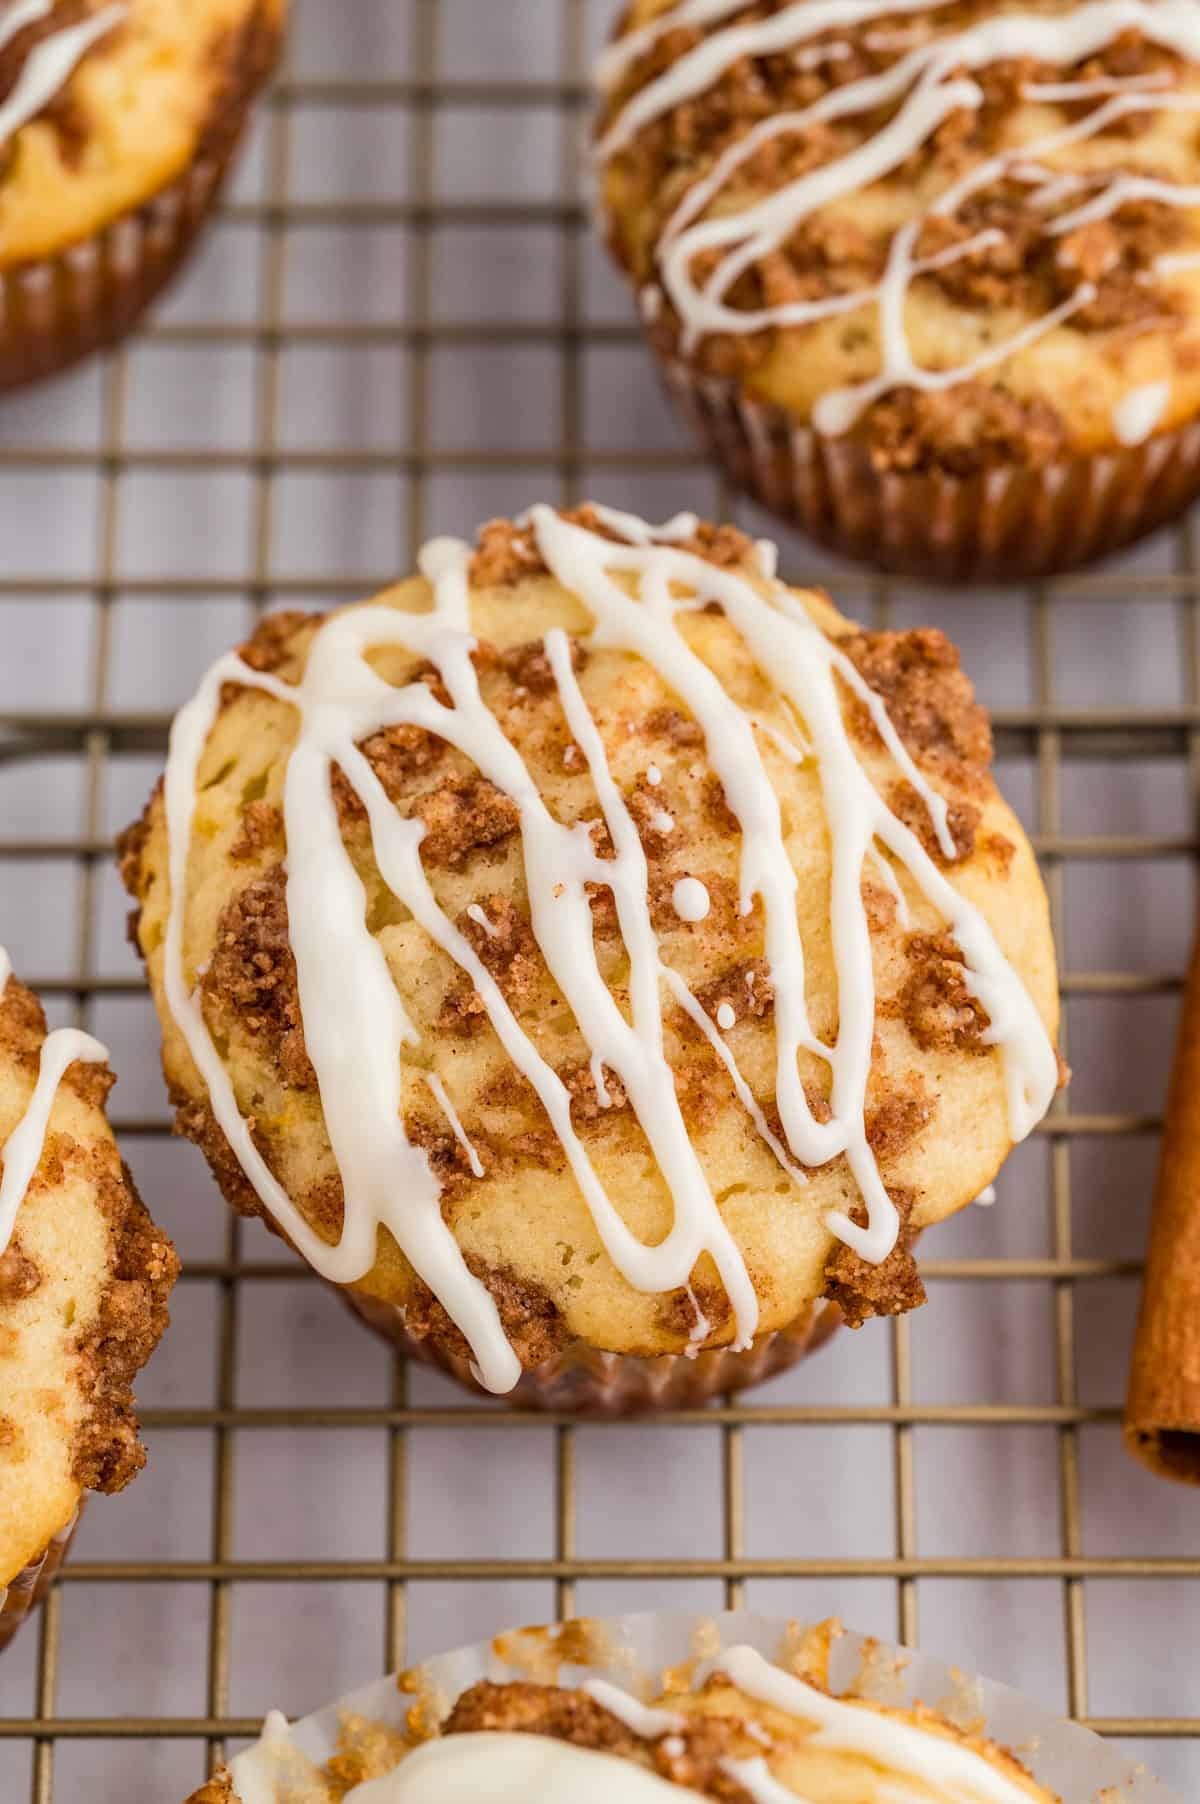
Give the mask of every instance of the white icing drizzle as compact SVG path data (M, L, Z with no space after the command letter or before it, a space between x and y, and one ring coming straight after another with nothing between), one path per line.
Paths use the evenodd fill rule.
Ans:
M469 905L466 911L468 917L481 927L487 936L494 939L499 936L499 929L494 925L481 906L473 903Z
M1005 1775L996 1765L954 1737L930 1732L909 1721L863 1705L836 1699L772 1664L750 1646L739 1646L716 1657L706 1670L724 1673L744 1695L816 1725L809 1745L859 1756L897 1774L932 1787L937 1795L961 1804L1029 1804L1028 1789ZM763 1804L776 1804L770 1793L762 1792Z
M538 1735L487 1731L452 1736L426 1743L409 1756L389 1775L354 1787L346 1796L345 1804L447 1804L609 1804L683 1804L689 1799L704 1804L703 1795L665 1780L629 1760Z
M976 1206L986 1208L994 1206L997 1200L997 1193L994 1185L989 1185L982 1191L976 1199Z
M33 1094L20 1122L0 1148L0 1256L6 1251L12 1239L18 1213L40 1164L56 1095L67 1072L74 1063L108 1063L109 1051L91 1036L74 1029L59 1029L46 1036L39 1055L39 1072ZM5 949L0 946L0 1001L4 996L12 974L11 960Z
M1162 420L1170 400L1171 386L1169 381L1160 381L1140 386L1130 391L1118 404L1114 411L1114 430L1119 441L1126 446L1136 446L1145 442Z
M769 582L773 582L778 578L779 558L779 548L774 542L763 539L755 542L754 548L760 574Z
M1027 83L1021 88L1022 98L1050 104L1070 103L1132 91L1151 91L1169 89L1172 80L1166 74L1150 74L1143 76L1121 77L1102 77L1085 80L1053 83Z
M664 810L658 810L652 815L650 824L657 833L669 834L674 830L675 824L674 816Z
M736 1023L736 1014L732 1006L728 1003L723 1003L718 1007L717 1018L717 1026L725 1031L729 1031Z
M911 913L905 896L890 862L879 850L877 846L872 845L869 852L870 862L894 900L896 908L896 917L901 927L907 930L911 924Z
M691 513L682 512L662 525L652 526L633 514L598 504L593 504L592 511L597 521L628 543L643 546L683 542L693 537L700 526L699 517Z
M708 917L711 907L711 898L705 885L697 878L687 877L675 883L672 895L672 903L675 911L681 920L693 924L701 922Z
M1001 60L1027 58L1063 69L1081 63L1130 30L1194 63L1200 59L1200 10L1192 0L1084 0L1063 13L1007 12L934 33L902 52L888 68L836 87L799 111L772 114L732 144L685 194L662 235L657 253L662 283L680 320L685 354L711 333L750 334L771 327L802 326L870 306L878 307L882 366L876 378L823 395L812 413L816 429L834 436L848 431L873 402L899 386L941 392L994 368L1055 330L1095 299L1095 286L1084 281L1056 307L962 363L934 370L915 363L906 327L906 305L914 278L973 254L997 235L986 231L923 262L914 255L922 230L931 217L951 215L974 193L1008 176L1036 171L1034 203L1048 211L1083 182L1079 173L1037 168L1041 160L1095 135L1129 113L1158 109L1195 110L1200 101L1153 76L1030 84L1025 94L1036 102L1071 104L1095 98L1103 103L1074 124L986 160L894 233L882 281L857 291L756 309L732 307L725 299L740 275L777 250L810 215L895 173L954 110L981 106L984 92L971 73ZM598 146L601 162L625 150L644 128L711 87L742 57L794 51L831 29L851 32L886 14L935 11L940 0L804 0L752 24L724 23L740 8L716 0L683 0L642 29L618 40L600 63L600 86L611 92L646 51L677 25L717 28L629 99ZM722 193L739 170L771 139L885 107L894 110L867 140L754 203L731 205ZM1178 207L1200 206L1200 188L1118 171L1082 207L1046 222L1047 234L1060 235L1142 197ZM692 276L699 260L706 273L701 283Z
M49 16L56 0L10 0L5 9L0 15L0 49L4 48L19 32Z
M647 781L651 787L656 787L660 785L662 781L662 775L661 771L657 765L651 764L648 768L646 775Z
M69 79L87 51L114 29L128 11L126 3L114 4L72 26L48 36L33 47L8 98L0 107L0 147L45 109ZM47 18L53 10L53 0L17 0L0 20L0 48L26 26Z
M634 1733L645 1739L653 1739L682 1730L686 1723L685 1717L678 1713L645 1705L610 1682L600 1679L584 1681L581 1689L596 1702L606 1709Z
M947 838L946 804L916 769L875 694L786 589L759 587L668 542L691 534L677 521L663 534L634 521L625 543L614 543L539 506L527 519L548 570L593 616L592 643L644 658L695 718L740 829L740 908L763 908L765 957L775 1000L777 1137L715 1026L681 977L664 963L652 922L646 854L577 678L566 633L556 628L543 642L573 739L588 767L615 856L600 860L587 825L565 826L549 812L523 760L481 698L472 659L467 547L435 540L420 558L435 604L423 615L372 605L336 612L315 633L302 682L293 687L230 656L219 660L173 725L165 789L171 892L165 947L165 996L207 1087L215 1116L259 1198L309 1262L334 1283L353 1283L372 1267L384 1226L467 1338L485 1385L510 1390L520 1371L487 1288L471 1274L441 1215L439 1189L425 1153L404 1135L402 1047L417 1040L380 946L366 928L364 891L342 841L330 774L338 766L365 807L381 879L474 986L506 1054L539 1096L613 1264L634 1288L649 1295L689 1287L697 1259L709 1253L729 1296L740 1346L757 1330L758 1298L686 1130L664 1044L664 989L709 1039L755 1129L790 1179L844 1152L869 1213L865 1228L836 1211L826 1225L876 1263L893 1248L899 1224L868 1145L863 1117L876 1016L870 939L861 893L863 863L877 840L907 872L956 939L1004 1062L1012 1138L1024 1138L1048 1107L1058 1080L1054 1051L1034 1006L984 922L886 805L857 760L842 715L841 684L866 703L894 760ZM260 689L295 708L301 717L284 784L288 910L302 1020L345 1197L344 1234L334 1247L315 1234L260 1156L184 972L184 910L199 768L226 683ZM517 806L533 935L589 1049L599 1101L607 1106L606 1069L619 1077L673 1202L673 1226L649 1247L629 1231L571 1124L571 1095L521 1026L471 944L439 906L421 863L422 822L400 817L358 746L374 733L407 722L452 744ZM820 775L831 840L833 949L838 987L838 1039L827 1045L808 1022L796 872L787 852L778 798L758 752L753 725L680 631L681 617L714 600L805 728ZM629 962L629 1019L607 987L596 959L590 885L610 887ZM423 683L391 687L365 661L373 647L397 644L436 667L452 703L445 707ZM814 1120L797 1064L802 1049L831 1068L830 1119ZM478 1173L481 1164L442 1084L427 1082ZM697 878L680 880L675 907L690 920L709 894ZM636 598L616 577L636 578Z
M433 1072L424 1073L427 1084L447 1119L456 1139L467 1155L473 1175L477 1178L485 1176L485 1169L475 1147L470 1139L439 1075Z
M750 1759L725 1758L721 1760L720 1765L725 1774L735 1780L753 1801L753 1804L807 1804L792 1788L785 1786L772 1775L765 1759L760 1756Z
M806 1173L791 1160L785 1146L774 1133L748 1084L743 1077L728 1047L702 1006L679 975L668 967L663 965L661 972L662 979L678 1003L701 1031L725 1067L731 1079L739 1102L750 1118L759 1135L769 1147L781 1167L798 1186L805 1186L808 1181Z
M784 733L773 724L755 715L751 721L756 730L764 735L791 764L801 767L811 756L811 749L798 734L789 735Z
M687 1359L697 1357L711 1329L711 1322L702 1310L693 1289L689 1286L686 1292L688 1300L694 1312L694 1322L689 1334L689 1343L684 1355Z

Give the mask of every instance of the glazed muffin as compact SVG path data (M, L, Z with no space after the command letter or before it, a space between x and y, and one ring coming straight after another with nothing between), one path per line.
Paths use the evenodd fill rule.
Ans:
M1200 488L1200 164L1194 121L1200 102L1200 19L1190 7L1066 0L958 0L928 8L868 0L840 12L794 0L633 0L599 71L602 217L613 251L637 289L646 330L683 409L737 483L829 545L886 568L952 579L1046 575L1112 550L1172 517Z
M65 1029L49 1035L38 1000L11 977L6 955L0 950L0 1648L7 1644L46 1589L63 1558L86 1492L119 1492L143 1465L131 1386L167 1325L167 1299L179 1267L171 1243L150 1220L121 1161L103 1109L112 1081L104 1048L88 1036Z
M357 608L268 618L240 654L220 660L174 725L166 782L121 850L164 1037L165 1070L181 1130L203 1148L230 1203L279 1230L376 1328L466 1380L544 1407L611 1412L698 1400L767 1375L831 1330L923 1300L911 1249L919 1231L976 1198L1051 1102L1057 1083L1055 966L1045 897L1028 841L991 782L989 725L944 636L859 632L822 596L777 583L772 548L683 516L658 532L622 513L540 509L484 529L477 548L441 539L421 554L422 575Z
M285 0L11 0L0 13L0 388L14 387L54 372L125 334L175 271L216 201L254 97L273 65L283 31Z
M834 1621L804 1631L794 1624L754 1636L774 1653L737 1640L738 1618L716 1619L682 1635L673 1619L662 1618L655 1638L677 1656L651 1672L622 1644L622 1625L582 1621L500 1637L491 1649L470 1650L398 1676L392 1699L383 1685L293 1734L282 1717L270 1717L262 1739L192 1797L190 1804L463 1804L483 1797L505 1804L529 1798L570 1800L577 1804L682 1804L689 1798L720 1800L722 1804L934 1804L1057 1804L1056 1795L986 1733L977 1689L968 1727L941 1712L969 1713L944 1696L942 1712L903 1698L902 1657L862 1645L850 1685L833 1685L842 1631ZM503 1679L468 1677L478 1667L504 1670ZM311 1743L336 1744L324 1759Z

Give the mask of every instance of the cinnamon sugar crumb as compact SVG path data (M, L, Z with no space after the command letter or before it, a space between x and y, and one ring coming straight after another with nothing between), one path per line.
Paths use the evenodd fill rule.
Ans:
M911 1251L917 1237L909 1222L916 1197L909 1191L889 1188L889 1194L901 1217L900 1236L891 1254L880 1265L870 1264L846 1244L839 1242L826 1261L824 1297L838 1304L847 1327L856 1328L872 1317L902 1314L923 1305L927 1294ZM867 1208L859 1203L850 1212L850 1219L861 1227L868 1224Z
M531 529L505 519L496 519L482 526L478 536L478 548L469 567L471 585L486 588L512 587L526 580L549 573ZM690 539L674 542L674 548L701 558L721 568L740 568L754 563L753 542L736 527L701 522ZM569 510L560 510L561 519L615 543L625 542L589 505Z
M967 983L964 954L950 935L911 935L906 943L906 953L914 968L896 1001L882 1004L880 1012L902 1017L915 1043L924 1051L952 1050L983 1054L989 1050L984 1037L991 1024L990 1017Z
M301 1014L296 966L290 939L286 895L287 874L281 863L234 895L220 915L211 962L200 984L204 1001L221 1013L230 1014L264 1047L285 1084L296 1089L315 1089L317 1079L308 1057Z

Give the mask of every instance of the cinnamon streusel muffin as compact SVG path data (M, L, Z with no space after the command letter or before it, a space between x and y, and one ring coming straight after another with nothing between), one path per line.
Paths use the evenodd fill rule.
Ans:
M621 1640L624 1624L581 1621L499 1637L491 1649L465 1650L398 1676L399 1698L381 1685L293 1732L282 1717L272 1715L260 1740L193 1796L190 1804L459 1804L570 1800L570 1804L684 1804L687 1798L730 1804L1058 1804L1057 1796L988 1733L977 1689L969 1727L944 1692L940 1710L910 1699L894 1653L859 1643L857 1661L834 1621L808 1629L729 1616L692 1627L666 1617L630 1619L641 1635L674 1652L648 1673ZM834 1680L834 1664L853 1673L850 1683ZM479 1667L506 1675L471 1680Z
M254 97L273 66L283 29L286 0L5 0L0 18L0 389L49 375L126 333L178 267L218 197Z
M612 249L638 290L645 325L673 393L735 481L828 544L886 568L951 579L1043 576L1115 549L1173 516L1200 488L1200 11L1161 0L865 0L833 8L811 0L632 0L599 72L602 211Z
M1046 903L1028 840L992 785L988 723L943 636L859 632L822 597L777 583L772 548L685 516L656 531L625 514L535 508L526 522L485 528L477 549L440 539L421 554L422 575L360 607L267 619L241 654L220 660L174 725L167 781L123 843L123 871L164 1032L165 1070L182 1130L204 1148L228 1200L279 1231L379 1329L465 1379L546 1407L611 1412L696 1400L766 1375L828 1332L923 1300L911 1249L919 1230L973 1200L1047 1108L1057 1086L1055 968Z
M132 1381L155 1347L167 1323L167 1298L178 1270L171 1242L152 1224L120 1159L103 1108L112 1081L103 1047L86 1035L64 1030L50 1034L35 996L11 978L7 956L0 950L0 1648L8 1642L44 1592L63 1558L86 1491L121 1491L145 1461L133 1412Z

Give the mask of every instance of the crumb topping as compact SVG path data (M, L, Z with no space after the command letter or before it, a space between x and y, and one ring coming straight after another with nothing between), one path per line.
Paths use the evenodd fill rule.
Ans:
M912 1251L917 1235L910 1222L915 1200L912 1192L889 1186L889 1193L901 1217L901 1232L893 1252L879 1265L870 1264L849 1246L838 1242L826 1261L824 1296L839 1306L845 1325L856 1329L871 1317L903 1314L923 1305L927 1295ZM866 1225L867 1213L859 1204L850 1210L851 1219L859 1225Z
M963 953L949 934L925 935L910 935L905 947L912 969L896 1003L881 1003L881 1013L897 1012L903 1018L916 1044L924 1051L956 1050L977 1054L987 1052L985 1036L991 1025L990 1017L967 983Z
M74 1475L82 1487L111 1494L122 1489L145 1463L145 1450L140 1441L132 1387L135 1376L146 1363L168 1326L168 1299L181 1267L172 1243L152 1221L127 1170L106 1147L96 1155L103 1167L95 1173L96 1190L110 1225L112 1244L111 1276L96 1315L76 1341L81 1388L88 1401L87 1414L75 1448Z
M546 566L530 529L517 522L497 518L480 529L477 551L470 567L470 582L481 589L511 587L529 578L547 574ZM676 542L678 549L703 558L721 568L740 568L753 560L753 542L736 527L699 522L694 536ZM562 518L602 537L621 543L619 535L590 505L562 511Z
M284 1084L300 1089L315 1089L316 1077L307 1054L299 998L296 968L289 934L285 868L281 863L233 895L221 914L211 961L201 981L201 995L218 1016L227 1012L264 1047Z

